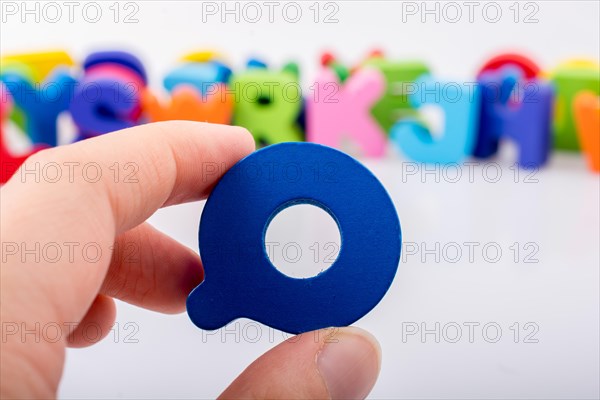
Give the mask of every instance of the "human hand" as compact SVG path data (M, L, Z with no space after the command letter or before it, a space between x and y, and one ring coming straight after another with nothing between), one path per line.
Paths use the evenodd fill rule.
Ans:
M204 170L205 165L232 165L254 150L254 141L244 128L176 121L141 126L38 153L31 157L0 192L0 227L2 246L0 277L0 319L3 327L0 358L1 398L55 398L63 369L66 347L82 347L90 344L82 332L87 324L95 324L107 335L115 321L115 298L158 312L177 313L184 310L186 297L204 278L199 255L143 222L159 208L206 198L225 170ZM221 395L225 398L363 398L369 393L378 375L381 355L378 344L372 336L357 328L339 328L333 334L307 334L278 345L251 364ZM56 340L36 340L14 333L15 326L20 332L48 324L72 328ZM137 263L126 263L117 250L132 243L139 249ZM81 173L81 167L89 165L88 174Z

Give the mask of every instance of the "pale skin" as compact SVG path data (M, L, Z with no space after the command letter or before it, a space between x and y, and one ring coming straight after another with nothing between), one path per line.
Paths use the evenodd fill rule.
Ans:
M226 169L208 175L203 167L207 163L230 166L254 150L254 140L244 128L180 121L172 121L141 126L41 152L29 158L24 166L29 170L58 165L63 169L60 178L47 167L48 176L18 173L0 190L2 259L0 271L0 317L3 327L0 357L0 398L52 398L56 396L64 366L66 347L82 347L94 344L82 334L82 327L92 323L100 327L104 335L108 334L115 321L115 298L148 309L165 313L183 313L187 294L204 279L202 265L198 254L144 222L159 208L206 198ZM306 334L295 340L278 345L253 362L220 396L226 398L365 398L371 390L379 373L381 354L377 341L368 333L357 328L341 328L321 334ZM56 340L34 340L33 334L23 338L15 329L35 329L36 325L76 326ZM104 250L100 258L85 257L82 251L68 252L65 243L93 244ZM37 258L23 249L40 249L49 243L57 243L68 254L56 259L54 255L43 254ZM80 168L91 161L100 164L102 175L98 180L83 175ZM115 178L115 162L120 168L129 163L137 168L134 181L124 179L124 173ZM117 250L133 243L140 257L133 263L125 260Z

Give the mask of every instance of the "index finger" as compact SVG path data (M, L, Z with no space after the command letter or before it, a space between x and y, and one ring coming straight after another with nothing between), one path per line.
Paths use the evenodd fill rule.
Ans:
M77 143L40 152L30 158L5 186L8 196L26 191L30 210L35 214L37 210L44 212L44 205L51 201L55 206L64 205L72 208L70 214L84 213L101 217L104 222L113 222L114 236L144 222L159 207L205 198L224 172L240 159L254 150L254 141L248 131L239 127L184 121L170 121L140 126L82 141ZM39 173L49 166L61 168L60 179L39 179ZM91 170L95 175L91 178L82 173L71 173L76 167L95 165ZM80 210L68 203L75 198L83 204ZM41 203L37 208L35 202Z

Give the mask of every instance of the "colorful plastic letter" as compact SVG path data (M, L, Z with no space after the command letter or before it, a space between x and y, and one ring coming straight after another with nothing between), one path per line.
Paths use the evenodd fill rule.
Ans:
M195 51L185 54L181 59L182 61L191 62L195 62L200 63L217 60L222 58L220 54L214 50L206 49Z
M2 75L2 80L12 97L15 103L24 114L26 119L25 126L28 136L33 144L43 144L51 146L57 146L57 116L68 109L75 89L76 81L65 70L55 70L42 84L35 84L31 82L24 76L10 71Z
M393 142L411 159L418 162L433 163L452 163L459 162L471 154L475 143L479 114L480 95L478 88L457 82L445 82L426 76L415 82L415 90L409 97L412 104L418 108L424 105L435 105L441 108L444 114L445 125L441 137L435 137L421 122L406 120L397 122L393 127L390 135Z
M600 96L591 92L582 92L576 96L574 103L575 118L578 130L578 134L582 149L587 158L589 169L595 172L600 172Z
M194 86L200 93L204 94L213 85L217 83L227 83L231 75L231 70L223 64L216 62L207 62L203 63L189 63L178 67L172 71L164 78L163 85L171 93L178 85L185 84Z
M147 75L144 67L141 61L137 57L130 53L122 51L98 51L100 52L95 52L88 55L83 64L84 70L88 71L94 67L99 65L112 64L117 64L123 66L128 70L133 71L138 78L142 80L145 86L147 83Z
M386 90L384 94L371 110L372 113L385 132L389 133L393 125L399 120L409 118L417 118L418 114L410 103L408 98L407 91L408 84L413 83L421 76L429 73L429 69L423 62L417 61L392 61L379 57L372 57L365 62L365 65L372 66L381 71L385 78L386 82Z
M11 61L2 61L0 68L0 82L3 76L9 73L13 73L18 75L30 82L36 82L36 75L33 69L27 65L19 62L10 60ZM14 123L18 125L21 130L26 134L27 128L27 118L23 110L22 110L17 106L13 104L11 113L10 114L10 118Z
M248 60L246 66L249 69L254 68L267 69L268 67L268 65L263 61L259 59L255 58L252 58Z
M590 91L596 95L600 95L600 68L592 63L565 63L557 68L551 75L551 80L555 87L556 98L554 126L554 142L557 149L578 151L580 147L577 135L573 112L573 102L578 93L582 91Z
M337 74L339 81L343 84L350 75L351 73L350 69L343 64L336 60L336 58L330 53L327 52L321 55L321 66L326 67L333 70Z
M307 129L306 133L307 141L323 144L332 147L340 148L344 138L348 137L358 144L363 154L370 157L380 157L384 155L387 141L385 133L381 128L370 112L373 105L381 96L385 90L385 81L383 75L375 69L371 68L360 69L347 79L344 84L340 84L338 77L332 69L326 68L321 71L312 87L314 89L307 100L306 121Z
M550 151L551 143L551 127L553 100L553 89L548 83L537 79L525 81L521 79L521 71L512 67L507 66L499 70L482 74L478 82L481 88L481 105L479 129L476 144L473 155L482 158L486 158L495 154L498 149L499 141L504 137L509 138L518 144L519 150L519 163L522 167L531 168L537 168L546 163Z
M139 122L141 114L141 105L140 94L146 86L146 74L140 61L129 53L117 52L92 53L85 62L85 75L80 82L74 95L70 110L74 121L79 129L79 140L134 126ZM104 56L105 62L101 62Z
M205 280L189 294L187 302L188 316L198 328L215 330L237 318L247 317L286 332L297 333L333 326L346 326L361 318L377 305L391 285L398 267L401 249L401 227L394 205L384 188L371 172L351 157L337 150L311 143L284 143L263 148L240 161L225 174L213 190L203 209L199 230L199 246L205 272ZM298 204L310 204L322 208L337 222L342 241L338 257L329 269L311 278L299 279L284 275L271 264L265 249L265 232L271 220L283 209ZM299 172L294 179L286 178L287 168L293 164ZM242 249L251 256L244 258L241 268L239 253L233 249ZM333 165L336 172L332 174L322 172Z
M21 63L28 66L33 72L33 83L39 83L43 81L58 67L70 67L74 66L74 61L67 52L60 50L54 51L8 55L2 56L0 63L3 69L14 62Z
M496 56L487 61L480 69L477 75L479 79L484 73L499 70L506 66L510 65L518 68L526 79L532 79L536 77L540 74L540 68L533 60L523 55L515 53L505 53Z
M13 102L10 93L0 81L0 184L6 183L10 178L30 155L44 148L44 146L34 146L31 150L24 154L18 155L13 155L5 141L4 130L6 120L7 120L13 106Z
M227 95L227 86L224 84L214 84L207 93L203 96L197 91L195 87L187 85L178 85L172 92L170 101L165 104L161 104L154 94L148 89L144 90L142 94L142 105L143 109L148 115L151 122L174 120L185 120L225 124L230 123L232 115L233 103L233 97Z
M234 95L234 124L243 126L251 132L257 142L271 144L290 141L301 141L303 137L297 119L303 104L302 93L297 76L289 71L274 72L263 68L252 68L242 73L233 75L230 85L230 89Z

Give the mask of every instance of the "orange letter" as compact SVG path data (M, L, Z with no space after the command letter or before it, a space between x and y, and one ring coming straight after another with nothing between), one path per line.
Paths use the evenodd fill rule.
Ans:
M173 90L170 102L166 104L161 104L155 96L148 90L142 92L142 107L152 122L171 120L185 120L226 124L230 123L231 119L233 101L232 96L227 96L227 87L223 84L214 84L213 90L207 90L206 96L202 97L194 87L186 85L180 85Z
M577 94L574 103L574 111L580 145L587 157L589 168L595 172L600 172L600 97L588 91Z

